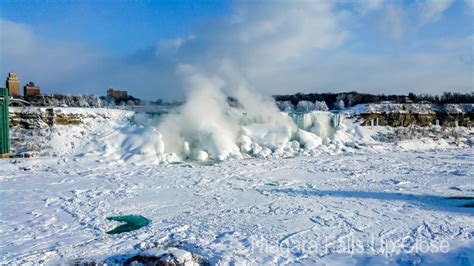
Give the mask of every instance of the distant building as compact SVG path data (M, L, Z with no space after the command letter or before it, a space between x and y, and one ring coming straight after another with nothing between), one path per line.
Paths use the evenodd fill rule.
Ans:
M9 72L8 75L6 82L6 88L8 89L9 95L13 97L17 97L20 96L20 82L16 75L17 74L13 72Z
M127 91L114 90L111 88L110 87L107 91L107 97L117 99L127 99L128 97L128 95Z
M35 86L34 82L30 82L25 86L24 87L24 96L39 96L40 94L40 87L36 86Z

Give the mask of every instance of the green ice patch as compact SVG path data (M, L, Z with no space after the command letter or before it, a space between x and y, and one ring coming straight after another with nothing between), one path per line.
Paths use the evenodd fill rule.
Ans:
M124 216L114 216L108 217L105 219L113 221L124 222L124 224L122 224L109 231L105 232L108 234L119 234L121 233L133 231L148 225L151 221L148 219L140 215L128 215Z

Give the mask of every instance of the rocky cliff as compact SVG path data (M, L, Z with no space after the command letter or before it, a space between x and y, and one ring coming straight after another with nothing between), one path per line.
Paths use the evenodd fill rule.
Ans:
M415 125L424 127L432 125L438 125L444 127L453 127L457 126L470 127L474 126L474 104L451 104L443 105L421 104L403 104L382 103L378 104L366 104L356 106L350 109L351 114L356 117L358 122L364 126L388 126L397 127Z
M92 108L50 108L28 107L9 107L9 118L11 133L11 139L12 153L18 156L32 156L38 154L42 154L57 155L72 152L78 147L86 143L91 134L100 134L117 126L118 124L127 123L134 113L130 111L112 109Z

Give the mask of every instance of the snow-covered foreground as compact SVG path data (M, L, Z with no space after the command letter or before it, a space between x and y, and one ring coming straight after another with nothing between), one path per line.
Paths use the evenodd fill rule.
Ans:
M378 153L363 155L324 155L309 157L231 160L212 165L203 165L192 163L147 165L140 164L134 165L122 162L79 161L47 157L31 159L0 160L0 220L0 252L2 265L30 262L50 263L87 261L112 262L154 248L176 247L186 250L210 263L239 263L259 264L280 263L377 264L384 262L396 264L428 263L470 265L474 264L474 209L459 207L468 201L445 199L449 196L474 196L474 149L466 148L431 151ZM105 234L117 224L107 220L106 216L140 214L152 220L151 225L132 232L115 235Z

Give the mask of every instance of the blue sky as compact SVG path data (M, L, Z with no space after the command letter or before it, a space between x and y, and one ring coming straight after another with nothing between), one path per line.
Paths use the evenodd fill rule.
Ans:
M34 1L2 0L0 17L4 19L29 25L34 32L43 38L88 44L93 47L106 49L111 52L121 53L134 51L150 45L162 39L170 39L185 34L193 24L208 17L224 15L230 11L231 5L230 1L122 1L73 0L65 1Z
M225 88L230 95L237 84L244 83L253 90L266 94L324 91L344 91L355 90L374 93L441 93L447 90L473 92L473 0L435 0L397 1L393 0L337 1L135 1L18 1L1 0L0 5L0 71L5 77L8 71L16 71L23 83L33 80L47 92L104 94L107 87L126 89L138 97L147 98L182 99L186 94L182 69L191 67L207 74L217 76L225 81Z

